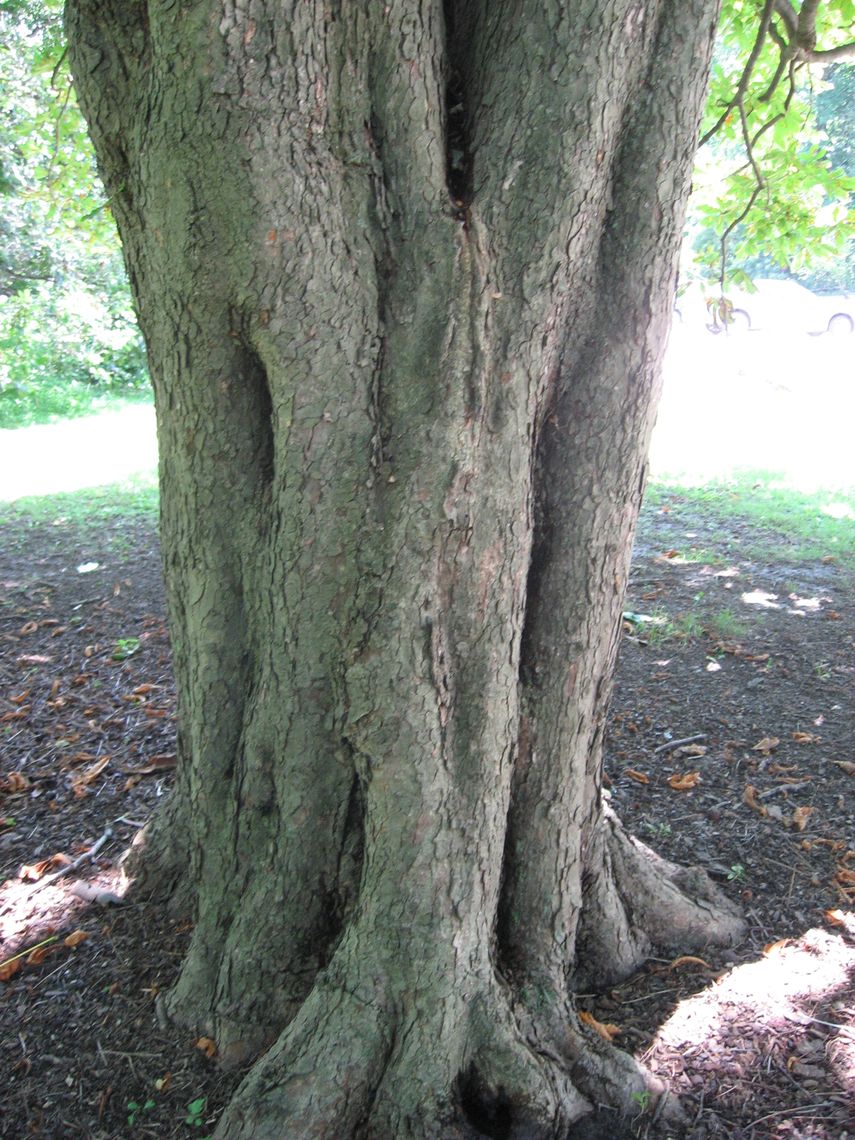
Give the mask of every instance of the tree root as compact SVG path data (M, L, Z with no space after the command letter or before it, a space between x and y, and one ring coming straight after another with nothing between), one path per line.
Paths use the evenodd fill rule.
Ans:
M480 975L449 981L440 970L430 975L434 985L394 992L391 970L368 973L364 959L350 972L335 963L322 975L293 1022L269 1052L254 1066L230 1103L215 1132L217 1140L292 1136L314 1140L390 1140L474 1140L478 1137L525 1137L531 1140L556 1140L592 1108L590 1101L575 1089L562 1058L530 1041L512 1009L510 993L489 967Z
M173 793L146 825L136 834L130 846L122 855L121 866L123 874L130 883L134 898L168 901L175 913L184 914L191 910L195 902L195 891L187 874L190 848L190 831L178 821L178 797Z
M588 864L598 869L584 881L584 904L577 936L574 981L576 988L598 988L626 977L650 956L698 951L712 945L733 945L744 935L745 925L736 907L712 882L702 869L680 867L662 858L626 832L613 812L606 806L596 842L602 845Z

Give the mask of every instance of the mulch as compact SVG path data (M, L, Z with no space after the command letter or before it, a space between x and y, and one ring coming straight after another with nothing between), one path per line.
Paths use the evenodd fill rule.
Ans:
M671 1087L685 1109L686 1124L668 1126L641 1099L633 1122L618 1122L602 1110L589 1133L617 1137L855 1138L855 569L836 556L806 561L769 554L771 539L738 519L712 524L676 496L663 508L645 510L634 560L607 744L606 777L613 806L638 838L674 862L700 864L743 909L750 928L741 946L648 963L635 976L604 993L579 995L579 1004ZM175 706L156 534L148 524L131 521L98 531L60 518L52 524L9 526L0 553L0 907L0 1068L3 1074L0 1133L4 1138L206 1137L241 1074L223 1074L201 1044L157 1022L156 997L174 978L191 930L190 918L123 899L120 857L170 786L175 754Z

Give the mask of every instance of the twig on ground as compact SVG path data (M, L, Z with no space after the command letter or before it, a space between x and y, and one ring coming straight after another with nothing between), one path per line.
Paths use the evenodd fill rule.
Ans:
M56 881L79 867L88 860L93 860L101 849L113 835L113 826L108 826L104 833L94 844L75 859L55 872L45 877L35 885L34 890L38 890Z
M812 780L805 780L796 783L788 784L782 784L763 791L755 793L755 799L760 800L768 799L778 794L787 792L800 790L811 785Z
M698 742L707 739L707 734L703 733L699 733L689 737L668 741L654 749L654 755L667 751L672 750L684 745Z

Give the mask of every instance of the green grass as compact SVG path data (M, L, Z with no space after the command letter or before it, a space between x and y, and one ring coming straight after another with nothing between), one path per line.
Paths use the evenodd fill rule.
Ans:
M37 383L25 390L13 385L0 388L0 430L54 423L110 411L117 411L130 405L149 404L153 401L149 385L131 388L107 388L77 381L53 384Z
M787 487L776 473L751 471L725 483L711 483L701 486L689 487L663 482L650 483L645 500L645 513L666 510L676 519L683 511L696 520L699 515L720 527L723 543L729 544L735 530L741 528L739 556L761 560L806 561L832 557L843 562L855 559L855 488L829 491L800 492ZM715 541L704 535L705 544L715 552Z
M713 638L725 641L737 639L744 634L746 627L744 622L729 609L724 609L704 618L704 627L707 634Z
M58 494L19 498L10 504L0 503L0 528L20 526L49 525L59 528L95 528L116 527L126 522L140 521L157 522L159 496L156 472L127 479L123 482ZM121 536L117 529L116 540L121 545Z

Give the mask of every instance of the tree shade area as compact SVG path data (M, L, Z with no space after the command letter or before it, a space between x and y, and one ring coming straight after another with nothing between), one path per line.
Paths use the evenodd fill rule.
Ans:
M481 3L153 5L78 1L67 6L71 68L119 229L149 357L159 419L163 550L181 719L176 788L133 860L139 897L152 890L195 913L194 931L179 980L162 1002L163 1018L212 1042L225 1065L252 1065L217 1127L217 1136L564 1136L602 1102L630 1116L642 1099L679 1114L640 1064L585 1028L573 995L621 978L652 954L683 953L740 938L744 924L732 905L703 873L660 860L625 832L602 794L602 744L634 526L640 500L718 6L707 1L538 6L521 26L515 5Z

